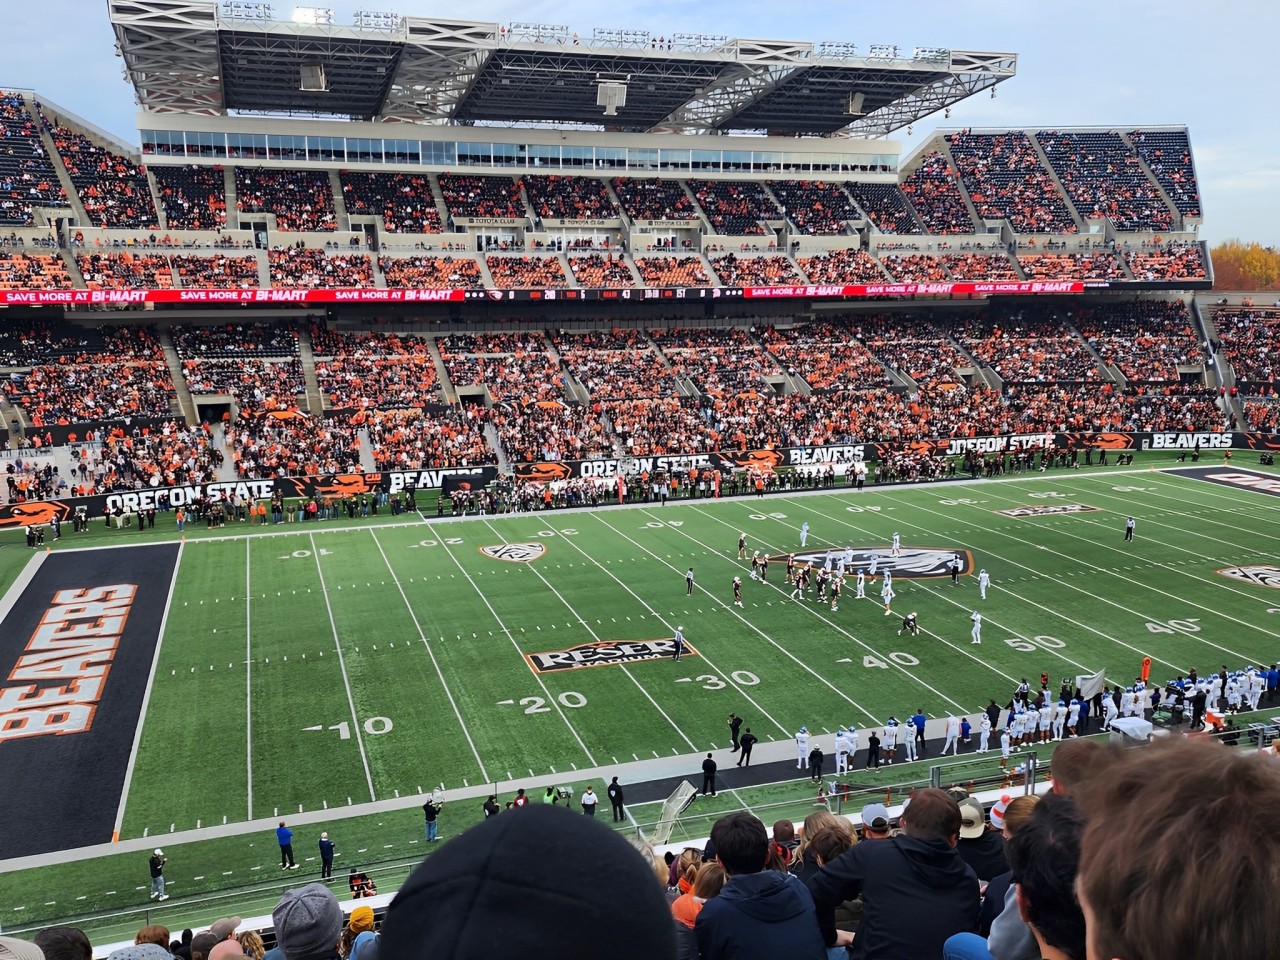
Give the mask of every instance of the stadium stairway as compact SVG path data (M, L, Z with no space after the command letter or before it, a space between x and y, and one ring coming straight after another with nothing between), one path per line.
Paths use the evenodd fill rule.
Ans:
M495 424L488 423L484 426L483 434L490 447L495 451L497 459L497 468L501 474L508 474L512 472L511 463L502 445Z
M1105 364L1099 353L1075 325L1070 322L1064 322L1067 329L1082 343L1084 348L1092 358L1104 377L1114 380L1119 384L1121 391L1127 386L1127 380L1117 366Z
M35 98L30 95L23 95L27 108L40 130L40 139L47 156L50 160L69 204L71 212L79 223L87 224L91 222L88 217L74 185L49 132L40 121Z
M1175 230L1184 230L1189 229L1184 221L1182 213L1164 188L1160 181L1141 154L1127 132L1119 131L1120 138L1123 143L1137 158L1140 166L1150 183L1158 192L1163 201L1174 214L1174 224ZM1128 270L1128 265L1124 264L1127 274L1132 278Z
M227 215L227 229L239 229L238 208L238 195L236 189L236 181L234 171L234 165L229 164L224 167L223 173L224 177L224 192ZM264 287L269 287L269 274L260 270L259 283Z
M427 177L431 190L434 203L444 231L449 232L450 215L439 185L438 174L430 173Z
M437 379L443 390L446 403L454 404L458 402L458 396L456 388L448 376L447 367L439 350L437 339L432 336L426 336L425 340L437 374Z
M1075 223L1081 234L1088 234L1088 228L1084 217L1077 208L1073 199L1062 183L1054 167L1049 161L1037 136L1028 134L1028 138L1040 163L1047 172L1064 199Z
M189 390L183 372L182 364L175 347L169 328L161 328L158 333L160 343L174 386L180 416L188 425L197 423L199 419L195 403Z
M221 422L214 422L210 428L210 443L212 448L223 451L224 455L223 463L216 468L215 477L217 481L226 482L233 482L237 480L236 464L234 454L227 444L226 429L225 424Z
M329 170L328 175L336 217L336 222L338 230L352 230L351 218L345 203L345 197L337 170ZM383 281L379 286L386 286Z
M323 395L318 382L313 344L308 327L300 324L298 335L299 356L306 385L305 399L307 411L314 416L322 415L324 407Z
M1209 386L1220 388L1222 406L1227 417L1234 417L1237 424L1247 424L1241 396L1232 396L1231 391L1237 382L1233 366L1225 361L1219 349L1205 364ZM1196 323L1196 330L1202 344L1221 342L1212 315L1213 293L1193 297L1189 305L1190 312Z
M984 221L980 218L963 180L957 172L957 165L944 132L938 132L932 139L921 146L907 164L900 168L900 183L920 166L920 161L927 153L936 152L944 156L951 171L958 190L975 230L981 230ZM923 223L918 211L915 211L919 220ZM908 197L908 205L915 209Z

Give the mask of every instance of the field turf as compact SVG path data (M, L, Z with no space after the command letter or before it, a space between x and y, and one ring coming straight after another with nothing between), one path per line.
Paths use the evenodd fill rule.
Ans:
M122 841L328 809L338 818L369 816L370 802L412 798L432 789L492 788L507 796L525 779L553 772L574 784L576 772L664 756L694 756L727 747L726 716L737 711L764 741L787 739L802 725L825 736L839 725L880 726L888 715L975 713L993 697L1003 704L1021 677L1059 679L1104 669L1110 682L1131 682L1148 656L1154 683L1188 671L1275 661L1280 628L1280 571L1224 575L1222 569L1273 565L1280 545L1280 514L1272 496L1147 467L1169 462L1149 454L1132 470L1061 471L996 481L824 492L436 523L414 515L385 521L192 531L182 548L132 774L116 820ZM905 548L967 553L973 564L957 587L945 576L894 578L893 617L879 607L879 576L858 601L849 582L839 608L788 599L781 561L770 564L767 583L752 582L736 540L776 557L797 550L803 523L809 523L808 548L887 549L896 530ZM571 650L593 643L668 639L679 625L693 648L679 664L668 658L537 673L525 656ZM27 873L0 873L0 921L6 928L69 896ZM58 547L176 539L171 517L163 515L154 532L96 534ZM420 836L420 814L408 808L371 826L369 844L392 835ZM89 891L98 908L135 905L146 893L122 887L114 899ZM22 551L0 549L0 576L13 579ZM901 613L919 612L920 636L897 636ZM982 645L970 643L970 612L983 613ZM546 552L529 563L494 558L489 553ZM1033 518L999 513L1029 506L1059 511ZM270 835L256 839L262 865L274 859ZM993 588L979 601L976 573L988 569ZM732 606L732 577L743 579L744 608ZM1137 517L1136 540L1122 542L1125 516ZM697 585L686 597L685 570L692 565ZM248 881L244 868L226 886Z

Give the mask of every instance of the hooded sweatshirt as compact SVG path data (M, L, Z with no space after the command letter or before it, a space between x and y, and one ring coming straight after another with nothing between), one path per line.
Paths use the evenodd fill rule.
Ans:
M804 884L793 876L775 871L731 876L718 896L705 903L695 922L695 935L702 960L777 960L780 956L792 960L825 960L826 952L815 919L812 897Z
M974 930L979 908L979 886L975 873L945 840L924 840L905 836L861 843L824 866L821 874L810 883L820 928L827 944L835 944L834 907L861 894L864 905L863 919L849 953L851 960L900 960L911 957L941 957L944 942L950 935Z

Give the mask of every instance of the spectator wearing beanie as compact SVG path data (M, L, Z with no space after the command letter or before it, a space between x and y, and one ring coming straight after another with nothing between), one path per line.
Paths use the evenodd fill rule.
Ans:
M272 913L278 944L286 960L336 960L344 923L342 911L334 894L322 883L312 883L284 894Z
M117 949L108 955L108 960L171 960L171 955L166 947L153 943L145 943L131 945Z
M495 957L608 957L612 960L648 960L675 955L675 933L667 901L649 866L626 840L603 824L572 814L558 806L526 806L519 816L489 818L451 841L417 868L397 894L384 921L379 949L379 960L491 960ZM556 863L589 864L590 883L565 885L546 883L546 866ZM287 960L301 960L287 951Z

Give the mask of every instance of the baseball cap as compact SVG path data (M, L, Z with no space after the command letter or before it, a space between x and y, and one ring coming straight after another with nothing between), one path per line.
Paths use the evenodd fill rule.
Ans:
M272 912L278 943L287 960L305 960L312 957L328 956L334 951L339 940L344 922L342 911L334 894L320 882L311 884L286 892Z
M239 916L235 916L220 919L210 926L209 931L219 940L224 940L235 933L242 921Z
M152 852L156 856L163 856L163 849L157 848Z
M0 937L0 960L44 960L44 955L41 949L33 943L9 937Z
M886 806L881 803L872 803L864 806L861 813L862 822L864 826L877 831L887 830L889 826L889 814Z
M960 838L965 839L975 839L981 836L985 830L985 814L980 801L971 796L959 801L961 819Z

